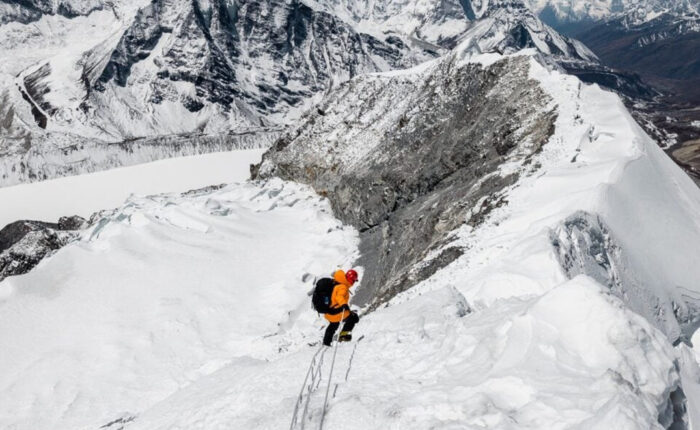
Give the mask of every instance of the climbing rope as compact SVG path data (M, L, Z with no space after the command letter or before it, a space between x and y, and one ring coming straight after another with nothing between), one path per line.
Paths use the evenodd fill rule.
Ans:
M334 366L338 347L339 343L339 335L342 330L344 326L343 322L345 318L345 311L341 312L341 317L339 326L335 336L335 343L334 352L331 364L324 401L322 410L320 423L319 426L319 430L322 430L327 408L328 399Z
M290 426L290 430L292 430L298 421L298 415L300 406L305 403L305 406L302 415L302 429L303 427L308 404L308 400L315 384L315 379L317 375L320 375L320 367L319 363L322 363L323 356L325 353L324 346L322 343L315 353L312 358L299 394L296 402L294 411ZM307 391L306 402L304 400L304 391ZM311 375L311 381L308 385L307 383Z
M322 377L322 369L324 356L327 350L322 343L319 348L314 354L309 365L303 384L296 401L294 411L290 425L290 430L293 430L297 424L301 423L301 429L304 430L306 423L311 394L319 388ZM346 311L342 311L340 324L334 336L335 345L331 362L321 415L319 426L319 430L322 430L326 414L331 383L336 359L340 333L342 329ZM357 344L356 343L350 358L350 362L352 362ZM346 382L349 374L349 369L348 369L345 376ZM301 410L301 416L298 414Z

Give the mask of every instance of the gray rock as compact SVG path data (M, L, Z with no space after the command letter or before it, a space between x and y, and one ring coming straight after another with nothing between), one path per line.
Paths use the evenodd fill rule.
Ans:
M27 273L46 257L72 241L78 238L78 231L87 226L86 220L78 216L61 217L58 223L49 223L37 221L17 221L6 226L0 231L0 281L9 276Z
M11 22L18 22L23 24L27 24L39 20L44 15L59 15L70 18L88 14L94 11L108 7L109 3L103 0L58 0L54 1L48 0L0 0L0 24L5 24Z
M275 176L308 184L329 199L336 216L361 231L361 258L358 263L364 267L362 286L355 298L356 303L378 305L420 281L460 256L462 250L450 245L452 231L464 224L479 225L494 207L507 203L503 197L504 190L516 182L519 174L500 174L497 169L507 161L521 164L523 172L531 171L530 159L552 135L555 117L549 98L528 75L528 58L510 58L485 68L477 64L460 64L456 57L449 57L431 70L416 74L364 77L348 82L332 94L294 130L282 137L264 156L262 163L251 170L254 178Z

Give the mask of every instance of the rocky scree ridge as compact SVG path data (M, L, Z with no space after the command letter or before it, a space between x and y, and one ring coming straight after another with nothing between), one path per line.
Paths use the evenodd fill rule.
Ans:
M356 302L376 306L427 277L463 254L461 249L450 246L450 233L462 224L479 225L493 208L505 204L504 191L516 182L519 176L536 170L531 158L552 135L556 114L549 97L528 76L528 57L507 58L487 67L478 64L460 63L456 55L451 55L426 70L403 74L363 76L342 85L297 127L285 135L264 155L262 163L252 169L254 178L278 177L311 185L317 192L328 197L337 217L361 230L360 263L364 267L363 288L357 292ZM520 167L504 172L500 170L506 163Z

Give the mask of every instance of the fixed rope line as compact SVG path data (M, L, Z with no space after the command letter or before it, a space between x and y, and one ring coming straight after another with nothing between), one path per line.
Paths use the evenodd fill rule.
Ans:
M322 355L323 345L321 345L318 350L314 353L308 369L301 389L296 402L294 411L290 426L290 430L292 430L297 422L298 416L299 408L303 402L305 389L307 389L307 382L317 366L317 357L319 357L319 353L321 353L320 357L319 361L322 361L323 353ZM311 385L313 385L314 379L312 377L312 383L313 384L308 384L309 390L309 395L310 393ZM306 406L304 409L304 416L306 411ZM304 418L302 416L302 424ZM308 399L307 404L308 406Z
M332 359L325 396L321 417L321 420L319 426L319 430L323 430L323 425L326 413L329 392L332 379L332 376L337 353L339 334L343 329L339 323L338 331L335 336L335 342L336 342ZM345 318L345 312L343 309L341 316L340 323L342 323Z
M301 429L304 430L306 425L308 409L312 393L319 387L322 379L322 372L324 355L327 350L326 348L323 348L318 362L316 366L316 370L312 373L311 377L311 381L308 388L306 399L304 403L304 408L302 414L302 425Z

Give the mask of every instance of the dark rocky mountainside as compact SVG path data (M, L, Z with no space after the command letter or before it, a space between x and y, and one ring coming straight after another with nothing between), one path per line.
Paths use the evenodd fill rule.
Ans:
M700 59L697 55L700 50L700 16L679 18L669 15L663 15L657 19L634 26L626 25L622 18L604 22L576 36L596 53L604 63L613 67L637 72L647 81L673 93L679 100L695 103L700 103Z
M295 119L329 88L359 74L405 68L435 57L456 43L454 33L444 38L441 33L420 36L410 29L365 25L339 18L335 9L301 1L188 1L134 1L116 5L101 1L106 9L86 9L87 16L77 18L53 17L54 10L31 6L44 13L41 25L35 28L19 25L25 21L0 8L0 15L13 24L0 30L1 46L8 61L0 72L0 110L4 120L0 127L0 172L4 185L53 177L67 171L45 163L45 154L64 159L65 166L79 163L84 172L155 159L153 153L124 154L110 142L129 147L130 142L170 136L171 140L192 135L202 136L197 142L224 141L226 150L240 147L240 139L228 139L224 136L246 134L245 148L258 135L257 147L268 145L279 129ZM466 18L457 0L432 8L423 18L424 24L461 22L466 27ZM85 40L83 22L109 29L93 41ZM42 46L56 45L49 55L21 48L39 41ZM222 148L196 144L199 151L214 151ZM90 165L85 160L110 159L109 163ZM168 156L168 148L162 149L157 156ZM170 156L184 155L175 149ZM85 4L73 1L74 8ZM107 151L108 156L92 156Z

